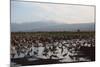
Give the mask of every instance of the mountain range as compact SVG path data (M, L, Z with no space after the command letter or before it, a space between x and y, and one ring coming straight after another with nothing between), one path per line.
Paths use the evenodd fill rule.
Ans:
M31 22L17 23L11 23L11 32L32 32L45 31L77 31L79 29L81 31L94 31L95 29L95 23L77 23L73 24L61 23L57 23L52 21L38 22L40 21L36 22Z

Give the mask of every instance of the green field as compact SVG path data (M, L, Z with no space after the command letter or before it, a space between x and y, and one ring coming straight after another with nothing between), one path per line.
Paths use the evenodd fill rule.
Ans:
M95 35L95 32L11 32L11 36L15 35L20 36L34 36L38 37L36 36L49 37L64 37L62 36L67 37L73 37L78 36L82 38L83 37L93 37L94 39Z

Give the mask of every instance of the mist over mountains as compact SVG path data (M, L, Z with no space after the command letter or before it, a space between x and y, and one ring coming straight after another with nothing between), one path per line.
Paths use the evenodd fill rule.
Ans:
M94 31L95 29L95 23L79 23L75 24L77 23L73 24L59 23L57 23L52 21L38 22L40 21L36 22L32 22L20 23L21 24L17 23L11 23L11 32L32 32L45 31L49 31L47 32L54 31L77 31L77 29L80 29L80 31Z

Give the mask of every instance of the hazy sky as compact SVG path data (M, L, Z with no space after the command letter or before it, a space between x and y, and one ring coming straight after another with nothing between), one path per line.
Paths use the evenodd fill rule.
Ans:
M30 22L45 21L52 21L58 23L70 23L68 24L72 23L70 24L75 23L93 23L94 21L94 7L92 6L87 6L71 5L58 4L42 3L28 2L24 2L12 1L11 4L11 23L23 23L27 22L26 23Z

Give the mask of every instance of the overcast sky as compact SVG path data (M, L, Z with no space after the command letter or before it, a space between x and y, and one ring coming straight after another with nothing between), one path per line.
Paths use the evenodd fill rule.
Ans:
M26 23L30 22L45 21L52 21L58 23L70 23L68 24L77 23L94 23L94 7L92 6L85 6L73 5L57 4L44 3L28 2L24 2L12 1L11 4L11 23Z

